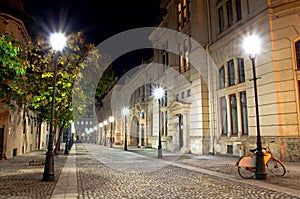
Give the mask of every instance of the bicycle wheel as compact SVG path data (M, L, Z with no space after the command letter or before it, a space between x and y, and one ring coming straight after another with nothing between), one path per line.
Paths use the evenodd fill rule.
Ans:
M276 159L271 158L267 163L266 165L269 171L273 174L277 176L284 176L286 172L286 170L285 166L281 162Z
M238 172L241 177L245 179L250 179L254 177L255 173L255 168L249 167L238 167Z

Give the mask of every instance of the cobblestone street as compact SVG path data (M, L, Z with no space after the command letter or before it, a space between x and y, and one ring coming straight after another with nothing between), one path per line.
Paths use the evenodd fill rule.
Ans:
M268 176L268 180L245 180L238 176L237 169L234 164L237 158L229 157L205 155L202 156L189 154L183 155L164 152L163 160L156 159L157 150L153 149L131 149L127 153L120 148L112 148L91 144L75 144L72 148L69 155L60 155L55 158L55 170L56 178L54 182L42 182L43 166L29 166L28 162L31 160L43 161L45 158L45 151L38 151L14 158L10 160L4 160L0 161L0 198L77 198L83 199L90 198L107 198L111 199L128 198L223 198L300 198L299 185L299 162L287 163L288 170L286 176L282 177Z

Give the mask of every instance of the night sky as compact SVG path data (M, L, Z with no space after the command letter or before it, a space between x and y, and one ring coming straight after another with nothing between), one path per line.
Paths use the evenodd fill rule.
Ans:
M83 31L87 37L87 42L96 44L96 46L104 40L118 33L135 28L156 26L160 15L160 0L140 0L136 1L114 0L103 1L95 0L87 0L83 1L75 0L23 0L23 4L26 12L37 19L41 33L48 34L55 31L74 32ZM150 58L153 50L140 50L124 55L113 63L117 77L124 71L124 65L128 71L128 69L140 64L142 59L146 60ZM118 66L122 64L122 69Z

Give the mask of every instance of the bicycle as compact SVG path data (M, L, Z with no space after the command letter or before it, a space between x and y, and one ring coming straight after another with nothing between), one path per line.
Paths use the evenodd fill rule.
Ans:
M257 149L253 149L249 151L253 153L253 155L251 156L244 156L240 157L240 158L236 164L238 167L238 172L241 177L245 179L250 179L254 177L256 170L256 153ZM286 173L286 168L284 164L280 160L273 156L273 155L270 148L270 143L274 143L276 141L271 141L266 148L263 148L264 154L264 161L266 166L266 170L267 170L271 173L276 176L284 176Z

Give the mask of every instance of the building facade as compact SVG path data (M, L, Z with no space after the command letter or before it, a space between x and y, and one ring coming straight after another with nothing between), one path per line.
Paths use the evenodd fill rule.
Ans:
M124 142L125 125L128 132L128 145L158 148L158 133L161 132L161 136L163 149L185 153L205 154L209 153L234 155L249 154L249 149L256 148L257 129L253 77L253 72L251 62L243 47L244 38L251 34L259 36L261 42L260 51L256 56L256 68L258 97L259 120L263 146L274 139L271 147L274 154L282 160L293 161L300 159L299 150L300 146L299 131L300 120L299 105L300 30L299 22L300 2L295 0L195 0L162 0L161 5L163 12L162 20L149 38L154 44L154 57L147 63L143 63L133 75L126 77L114 88L119 97L124 98L130 112L125 123L125 117L121 115L120 107L111 113L116 115L116 130L119 136L120 144ZM158 102L153 95L153 89L158 86L163 87L165 91L164 97ZM109 99L114 104L114 94Z
M47 144L47 124L39 124L36 119L34 113L25 110L25 108L16 106L16 110L11 110L8 105L0 103L0 159L8 159L27 152L39 149L46 148ZM21 41L25 45L29 42L34 34L28 34L30 33L27 28L32 26L33 21L25 12L21 1L8 1L0 0L0 34L9 33L14 35L15 39ZM26 23L22 21L26 21Z

